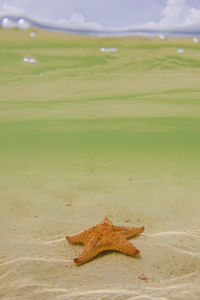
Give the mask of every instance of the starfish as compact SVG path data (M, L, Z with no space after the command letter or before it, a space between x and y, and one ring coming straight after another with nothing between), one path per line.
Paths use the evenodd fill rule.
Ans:
M74 262L78 265L83 264L87 262L92 259L100 253L104 251L111 250L115 250L131 256L136 256L139 252L139 250L135 248L133 244L126 239L129 238L144 231L144 227L140 227L138 228L132 227L114 226L112 222L106 217L105 217L103 221L95 226L90 228L89 229L76 234L70 236L66 236L67 240L72 243L83 243L84 247L81 253L78 257L74 258Z

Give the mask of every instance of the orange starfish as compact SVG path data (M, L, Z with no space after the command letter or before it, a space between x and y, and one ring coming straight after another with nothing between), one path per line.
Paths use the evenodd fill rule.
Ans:
M70 236L66 236L67 240L72 243L83 243L84 247L79 257L73 259L76 264L82 264L87 262L96 256L100 253L107 250L115 250L131 256L136 256L140 251L134 247L133 244L126 239L129 238L144 231L144 227L137 228L133 227L114 226L112 222L106 217L105 217L103 221L95 226L88 229L77 234Z

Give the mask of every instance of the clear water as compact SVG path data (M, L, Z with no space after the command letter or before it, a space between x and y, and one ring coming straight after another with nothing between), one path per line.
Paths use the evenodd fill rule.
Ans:
M74 36L37 30L33 39L30 35L31 27L27 32L14 29L0 31L1 48L0 101L0 211L1 224L0 265L0 295L5 299L33 299L37 298L52 299L187 299L199 297L200 242L199 199L200 163L199 159L200 139L199 69L198 46L191 39L169 38L165 40L146 38L109 39ZM100 222L107 215L116 225L145 226L145 231L136 239L129 240L142 252L138 259L117 253L107 253L80 267L74 265L73 258L79 254L83 246L68 245L65 235L76 233ZM101 48L117 48L118 52L101 52ZM23 62L24 57L36 59L35 63ZM184 53L177 53L178 48L184 48ZM140 279L145 274L147 281Z

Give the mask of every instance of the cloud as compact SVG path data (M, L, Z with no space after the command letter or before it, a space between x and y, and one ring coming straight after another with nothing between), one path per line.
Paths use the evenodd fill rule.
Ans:
M94 22L87 22L82 14L78 13L73 13L70 17L69 19L63 18L56 22L57 25L59 26L66 27L66 26L74 29L79 28L83 28L88 30L90 29L95 30L99 30L103 29L103 26L101 24Z
M62 29L65 28L70 28L74 30L78 29L89 30L101 30L105 29L101 24L94 22L87 22L83 14L79 13L72 13L69 18L63 18L55 22L50 21L48 18L34 18L34 19L38 24L45 25L56 28L57 27ZM32 15L28 15L24 9L11 5L10 5L5 2L0 6L0 17L15 17L13 18L24 17L29 19L29 20L33 18ZM10 19L9 20L5 19L6 20L2 21L0 25L4 27L19 27L17 21L18 20Z
M195 8L190 7L187 0L167 0L166 7L162 10L160 24L173 25L183 25L200 24L200 10Z
M200 9L190 8L190 11L188 15L186 20L186 24L200 24Z
M103 34L101 35L112 34L120 35L127 34L156 34L160 33L189 34L200 35L200 9L189 6L189 0L167 0L166 5L162 10L160 14L160 21L154 22L156 21L123 27L107 27L95 22L89 22L82 13L73 13L67 17L62 18L56 17L52 22L50 15L50 11L52 12L52 6L50 10L45 5L45 11L48 15L44 18L43 13L39 18L38 13L38 1L34 0L34 10L33 7L23 6L27 3L26 0L15 0L18 6L9 5L15 3L8 0L1 5L0 6L0 16L15 16L16 18L13 17L10 24L15 26L19 23L11 23L14 22L18 22L18 17L22 17L33 25L42 28L61 31L85 33L90 34ZM66 15L63 8L64 17ZM20 7L26 7L26 10L22 8ZM79 10L81 12L81 5ZM10 25L6 23L6 26Z
M5 2L1 5L0 10L0 16L9 15L18 15L20 16L25 15L25 10L21 8L16 7L8 4Z

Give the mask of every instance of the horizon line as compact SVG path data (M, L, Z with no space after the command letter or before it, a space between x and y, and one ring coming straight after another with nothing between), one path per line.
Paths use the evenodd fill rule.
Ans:
M2 14L0 17L0 27L7 28L17 27L23 29L29 28L31 26L37 28L51 31L64 32L68 33L85 35L104 36L123 36L132 35L153 36L158 35L185 36L193 36L200 35L200 24L167 25L159 23L147 23L138 25L134 25L120 28L115 27L111 28L109 27L105 27L99 24L88 23L82 24L59 24L55 22L37 20L31 17L23 15L17 14ZM10 21L14 23L7 26L4 23L6 19ZM21 24L18 23L21 19ZM23 28L23 22L25 26Z

